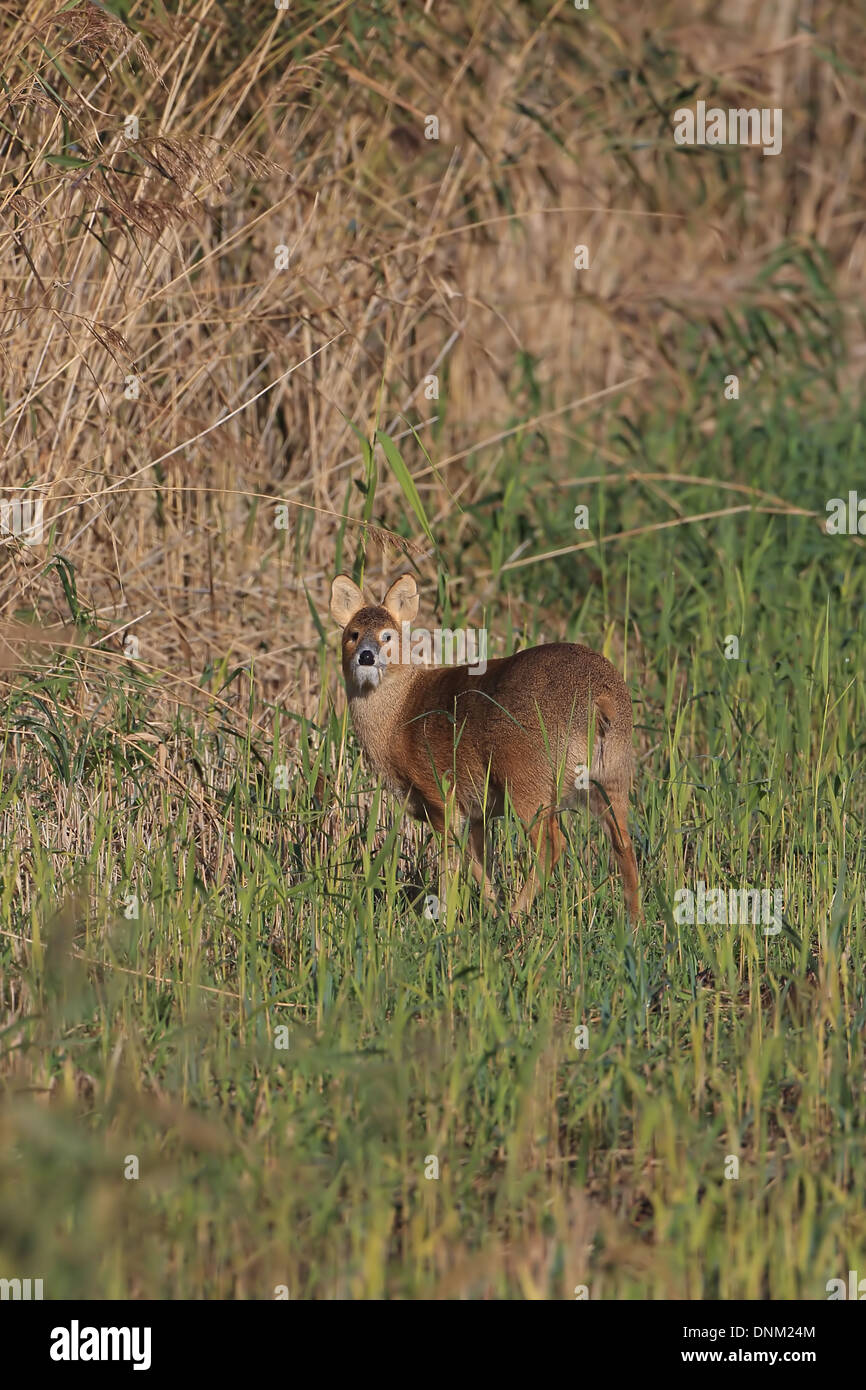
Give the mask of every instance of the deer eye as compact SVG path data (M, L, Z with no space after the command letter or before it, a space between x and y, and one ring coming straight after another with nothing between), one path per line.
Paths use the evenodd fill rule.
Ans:
M357 641L360 634L356 631L350 634L350 640Z

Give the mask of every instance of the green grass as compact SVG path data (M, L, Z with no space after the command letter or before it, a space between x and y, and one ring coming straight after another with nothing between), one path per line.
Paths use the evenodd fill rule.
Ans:
M720 404L712 433L700 432L691 410L612 422L604 462L576 441L574 469L557 484L539 484L528 445L507 446L496 471L497 496L474 514L490 582L448 553L450 616L478 623L473 594L485 599L493 655L540 635L591 641L626 666L636 708L638 766L633 821L648 922L633 940L597 826L578 814L564 819L571 850L521 929L481 903L468 875L453 878L439 918L425 916L421 894L437 891L433 847L375 787L328 696L339 688L334 644L321 650L322 705L314 723L278 713L270 736L251 724L244 675L203 676L211 712L165 711L156 677L127 664L70 656L16 685L7 707L0 785L0 986L8 1021L0 1040L0 1270L44 1279L46 1297L272 1297L278 1285L295 1297L572 1297L580 1284L595 1298L824 1298L826 1281L866 1267L866 1058L864 558L862 541L824 535L810 512L861 483L863 415L845 407L801 409L782 391L756 405ZM673 895L695 883L783 890L784 931L676 923ZM727 480L781 497L781 514L752 510L639 535L522 570L502 567L527 535L532 555L586 540L571 524L575 501L587 501L595 537L750 501L717 485ZM514 888L526 863L516 828L497 830L495 878ZM635 471L688 474L714 483L628 480ZM739 636L739 660L724 658L727 635ZM123 1177L130 1155L139 1159L138 1180Z

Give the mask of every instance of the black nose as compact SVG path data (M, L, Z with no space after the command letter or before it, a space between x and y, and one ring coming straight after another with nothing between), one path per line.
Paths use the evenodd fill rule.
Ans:
M372 651L365 649L359 654L358 663L366 666L375 665L375 657Z

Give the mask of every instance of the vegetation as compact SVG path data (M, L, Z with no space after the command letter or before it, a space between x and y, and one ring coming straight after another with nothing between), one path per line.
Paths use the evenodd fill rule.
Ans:
M4 497L44 499L43 541L0 538L4 682L0 803L0 1276L44 1278L46 1298L564 1298L815 1298L866 1261L866 843L863 537L826 534L827 501L866 487L862 468L863 17L857 4L812 6L813 30L795 29L787 6L745 6L739 32L672 2L651 33L635 18L541 4L291 6L78 4L62 10L2 3L0 155L0 413ZM597 825L565 815L570 852L519 929L458 873L434 912L436 848L369 777L347 724L327 587L339 567L381 592L399 567L417 572L427 622L488 628L492 656L538 640L585 640L620 664L635 698L637 771L634 824L648 922L633 938ZM672 111L695 102L784 107L784 152L674 146ZM678 921L677 894L698 884L782 893L781 928ZM526 867L518 826L497 826L495 876L510 890ZM589 247L589 270L574 270L575 245Z

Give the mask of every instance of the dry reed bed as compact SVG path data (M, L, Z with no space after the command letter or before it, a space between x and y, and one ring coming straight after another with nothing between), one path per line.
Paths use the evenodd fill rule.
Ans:
M756 311L816 363L844 335L855 372L862 360L857 294L863 275L864 23L857 5L810 4L806 18L794 3L729 5L722 21L694 20L685 0L607 19L563 4L492 7L478 0L409 12L402 6L294 4L288 12L198 0L169 23L133 2L128 26L88 2L62 14L41 0L3 7L4 118L0 143L0 355L4 497L29 486L45 498L54 546L74 566L80 595L108 632L134 624L143 662L162 673L167 697L188 703L207 662L255 660L254 707L278 699L311 715L318 699L315 634L304 589L321 609L341 514L350 513L349 550L360 540L359 443L348 422L370 435L377 424L398 434L445 556L483 570L487 559L462 508L489 491L502 442L472 451L533 415L517 392L520 362L532 361L548 458L538 457L539 480L574 466L574 422L590 420L601 440L610 409L635 417L651 399L687 404L710 430L719 400L694 398L693 362ZM670 113L703 97L720 105L782 106L785 152L675 149ZM1 610L55 622L69 617L56 569L44 572L46 549L4 542ZM384 471L372 520L399 526L405 513L398 481ZM118 662L120 635L86 666L96 688L104 661ZM773 369L773 351L750 340L751 374ZM291 531L275 530L275 499L291 503ZM588 245L591 268L575 272L572 248ZM441 399L425 399L424 379L437 372ZM425 118L439 118L440 139L424 139ZM374 571L394 561L371 545ZM605 391L603 399L572 411L563 408ZM288 268L276 269L277 247L288 247ZM140 398L124 399L133 375Z

